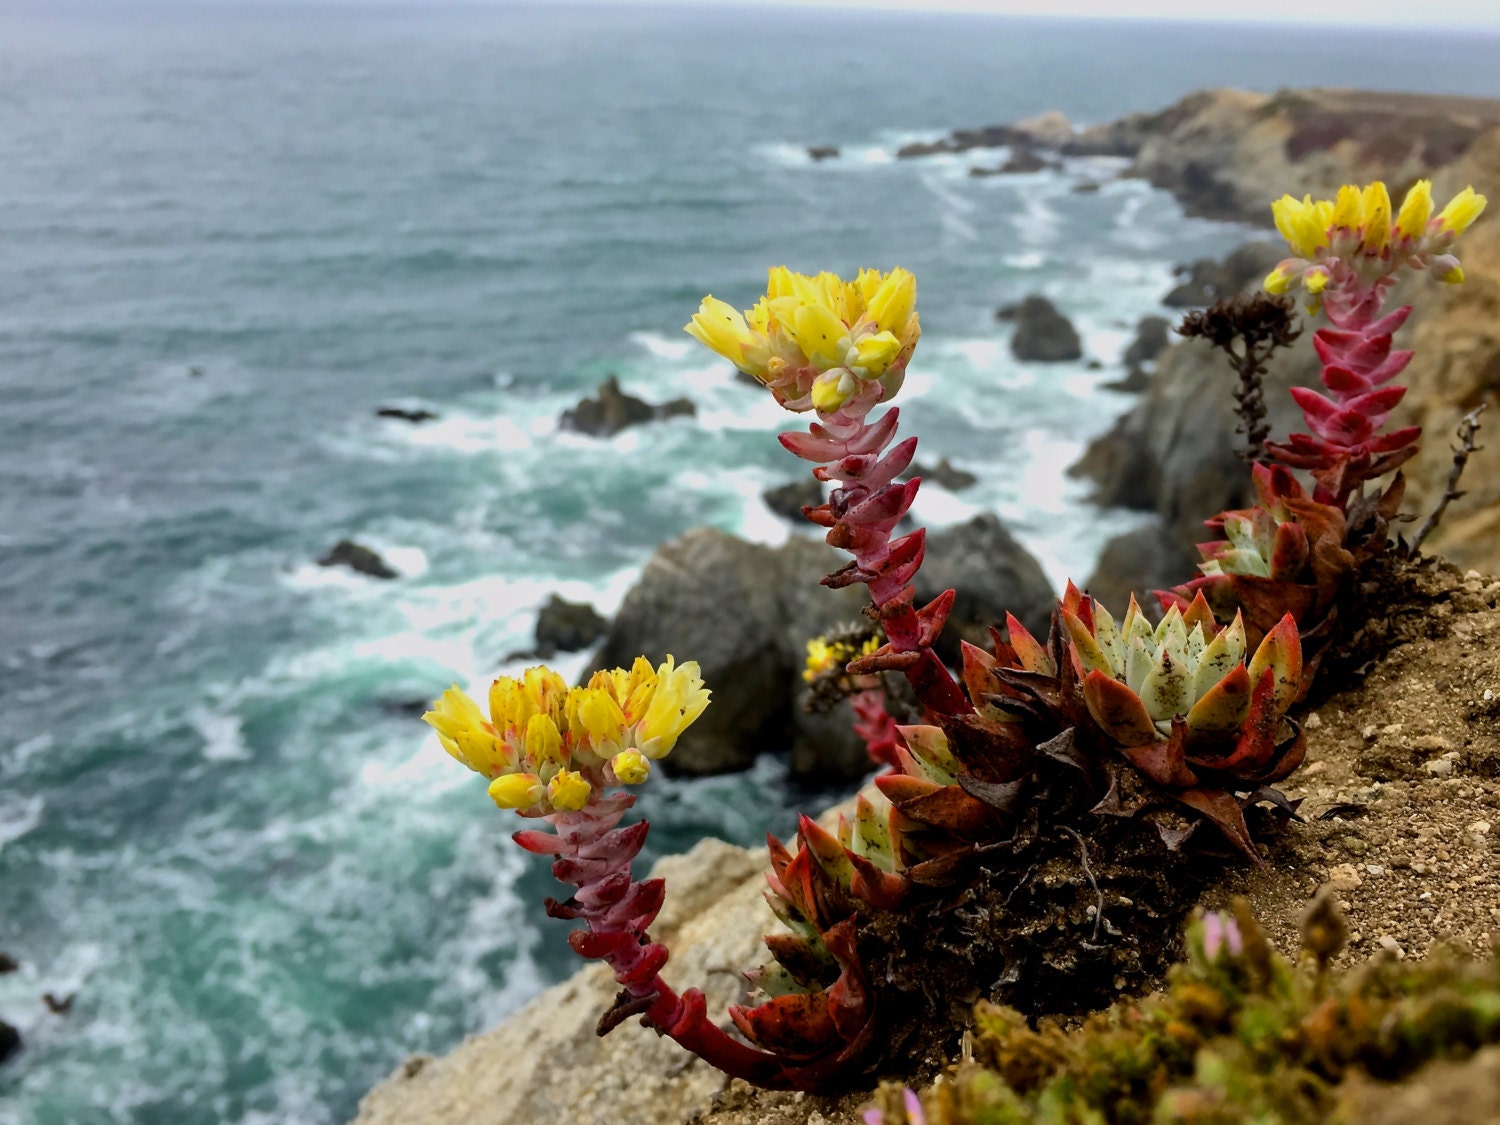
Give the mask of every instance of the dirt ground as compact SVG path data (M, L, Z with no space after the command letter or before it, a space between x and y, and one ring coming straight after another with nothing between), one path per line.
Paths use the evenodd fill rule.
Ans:
M1423 957L1439 942L1482 956L1500 945L1500 609L1500 581L1435 563L1425 566L1417 577L1418 599L1401 608L1371 602L1369 619L1357 628L1383 634L1392 647L1355 683L1302 716L1309 733L1308 761L1281 786L1291 798L1301 798L1300 820L1266 836L1264 869L1239 868L1229 880L1203 897L1204 906L1219 906L1235 894L1247 895L1271 938L1289 955L1298 950L1298 921L1310 898L1326 883L1338 891L1352 934L1340 961L1354 964L1387 949L1397 957ZM869 1099L867 1090L836 1098L761 1092L734 1081L696 1125L860 1125L858 1110ZM1401 1095L1421 1099L1420 1088Z

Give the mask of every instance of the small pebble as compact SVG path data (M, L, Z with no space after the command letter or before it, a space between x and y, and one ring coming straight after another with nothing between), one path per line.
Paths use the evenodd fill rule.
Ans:
M1319 714L1315 712L1306 716L1303 725L1307 730L1314 730L1318 729L1323 725L1322 720Z
M1374 740L1379 730L1373 723L1362 728L1361 735L1367 741Z
M1466 827L1466 831L1470 833L1483 834L1488 834L1491 830L1491 823L1485 820L1477 820Z
M1437 778L1446 778L1452 775L1454 767L1452 761L1445 759L1433 759L1424 763L1424 769L1431 776Z
M1362 885L1363 880L1352 864L1338 864L1329 870L1328 884L1334 891L1347 891L1355 889Z
M1395 938L1390 935L1380 935L1377 939L1377 944L1383 949L1388 951L1393 954L1399 959L1405 959L1405 952Z
M1414 749L1428 751L1451 751L1454 747L1452 740L1442 735L1436 734L1414 736L1409 743Z
M1356 856L1360 856L1366 854L1369 849L1368 843L1362 839L1356 836L1349 836L1342 839L1342 844L1345 850Z
M1372 877L1383 877L1386 873L1384 866L1373 864L1366 864L1365 869L1366 873Z
M1393 737L1401 735L1404 729L1404 724L1398 722L1389 724L1380 730L1380 735L1386 737Z

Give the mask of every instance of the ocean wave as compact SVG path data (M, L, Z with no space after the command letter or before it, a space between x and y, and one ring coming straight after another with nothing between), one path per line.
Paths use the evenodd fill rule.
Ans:
M190 713L190 721L203 739L202 755L205 760L212 762L226 762L250 760L252 754L245 740L240 717L234 714L199 708Z
M26 835L39 825L46 807L46 802L42 796L23 797L12 793L0 793L0 849Z

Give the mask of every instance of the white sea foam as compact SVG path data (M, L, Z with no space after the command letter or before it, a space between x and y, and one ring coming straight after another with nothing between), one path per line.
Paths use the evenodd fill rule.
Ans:
M1014 269L1021 270L1034 270L1040 268L1047 260L1044 252L1040 250L1032 250L1025 252L1001 255L1001 259L1004 264Z
M681 360L687 357L699 346L695 340L685 335L678 337L668 337L660 333L651 331L635 331L628 334L629 340L657 358L672 360Z
M22 797L16 794L0 792L0 848L26 835L40 824L46 805L44 798L40 796Z
M199 708L193 711L189 717L204 741L201 753L205 760L216 762L248 760L252 755L244 737L240 718L236 715Z

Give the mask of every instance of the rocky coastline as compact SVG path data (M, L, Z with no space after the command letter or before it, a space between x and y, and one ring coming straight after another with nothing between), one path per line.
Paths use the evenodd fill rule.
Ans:
M1416 957L1444 938L1481 953L1500 918L1500 833L1489 830L1500 810L1500 661L1500 585L1479 575L1500 573L1500 442L1481 443L1464 480L1468 491L1427 546L1459 567L1428 566L1423 615L1391 626L1394 646L1359 685L1321 704L1306 720L1315 737L1309 765L1291 778L1307 822L1275 839L1270 865L1213 894L1247 893L1282 948L1295 948L1295 919L1310 892L1330 884L1350 903L1354 960L1386 947ZM1328 90L1259 93L1211 89L1160 111L1078 130L1056 113L1007 126L963 130L898 154L903 158L1004 147L1045 160L1096 154L1127 158L1125 173L1174 193L1190 214L1269 227L1268 199L1384 177L1395 189L1428 175L1438 195L1500 184L1500 101ZM800 687L801 647L808 635L858 616L862 595L819 588L816 577L841 561L819 543L799 538L776 550L700 528L660 549L609 625L595 663L691 647L717 691L712 724L698 727L672 762L692 773L744 768L768 739L791 745L795 772L854 779L864 771L864 750L849 737L847 715L805 716L789 705ZM444 1058L411 1058L361 1102L359 1125L418 1120L443 1125L559 1120L588 1122L853 1123L866 1090L835 1100L748 1092L633 1023L597 1040L592 1024L614 991L606 972L594 965L544 994L495 1031L468 1041ZM1223 356L1144 324L1137 354L1120 357L1141 397L1074 467L1094 487L1097 502L1149 512L1149 526L1109 543L1089 587L1109 604L1192 575L1204 516L1248 500ZM1401 413L1428 433L1423 453L1408 465L1407 511L1425 511L1442 493L1451 462L1446 438L1464 412L1500 394L1500 223L1483 222L1467 236L1464 286L1410 286L1414 311L1401 343L1417 351ZM711 1011L738 997L738 970L754 965L770 915L759 895L765 855L706 840L688 855L662 861L671 885L659 935L674 949L670 974L707 986ZM1008 609L1036 627L1052 597L1038 567L991 516L935 536L921 577L936 591L952 584L973 601L957 614L959 632L978 636ZM1185 308L1260 280L1268 251L1251 247L1189 270L1175 304ZM1298 418L1283 388L1314 381L1318 363L1307 338L1278 355L1266 383L1273 431L1284 433ZM726 574L739 594L725 598Z

